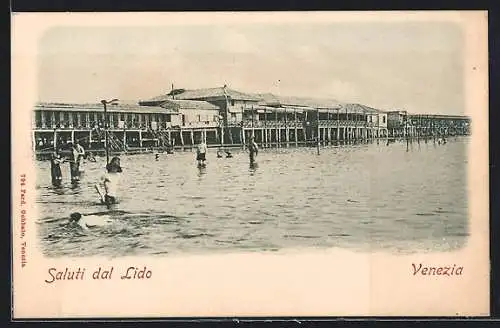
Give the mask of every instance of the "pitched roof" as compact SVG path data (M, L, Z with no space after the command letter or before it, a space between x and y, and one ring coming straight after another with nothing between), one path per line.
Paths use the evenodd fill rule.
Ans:
M235 100L239 100L258 101L259 99L253 95L247 94L229 88L219 87L211 88L187 90L175 96L175 99L197 99L218 98L222 98L226 96L230 98Z
M363 105L355 103L344 103L346 104L342 104L342 109L346 110L350 113L359 113L363 114L370 113L375 113L382 112L382 111Z
M219 111L220 108L217 106L205 101L187 100L177 100L179 99L174 100L170 99L163 102L160 106L164 108L172 109L177 111L184 110L214 110Z
M172 96L167 94L163 94L165 95L160 95L147 100L140 100L138 103L141 105L149 106L151 104L156 103L160 103L167 100L172 100Z
M103 105L99 103L83 103L79 104L73 103L39 103L35 105L35 110L56 111L88 112L99 112L103 111ZM171 109L159 107L160 106L140 106L136 104L124 104L121 103L113 105L107 105L107 112L141 113L150 114L177 114L177 112Z
M275 95L271 93L262 93L260 94L256 94L255 96L260 98L260 104L270 106L291 106L332 109L336 108L340 108L340 104L341 104L338 100L326 98L297 97L295 96L281 96Z
M281 104L279 99L278 96L275 95L271 93L258 93L253 95L260 99L259 101L259 105L266 106L280 106Z

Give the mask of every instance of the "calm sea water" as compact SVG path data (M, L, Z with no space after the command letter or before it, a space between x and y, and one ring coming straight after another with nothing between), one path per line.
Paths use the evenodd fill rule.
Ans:
M49 161L37 161L37 181L38 231L43 251L48 256L84 256L101 255L113 257L129 255L154 255L250 251L277 251L287 248L336 247L362 251L416 252L455 249L464 245L468 236L467 191L467 152L468 138L449 139L446 145L420 142L411 144L407 153L405 141L388 145L384 142L360 145L322 148L319 157L315 148L285 148L260 150L257 167L250 167L247 152L235 150L233 159L216 158L215 150L209 150L206 169L197 169L194 152L178 152L172 155L162 154L157 162L152 154L121 156L123 175L120 187L120 202L112 211L99 204L94 185L104 173L105 160L99 157L96 163L86 163L81 183L77 186L70 186L68 165L63 165L64 187L56 190L51 185ZM95 215L112 223L84 231L64 225L71 212Z

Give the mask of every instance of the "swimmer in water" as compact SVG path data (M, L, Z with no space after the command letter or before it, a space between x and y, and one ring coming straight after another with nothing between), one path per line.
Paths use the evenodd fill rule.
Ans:
M87 230L91 227L87 225L84 219L82 219L82 215L80 213L76 212L70 215L69 221L69 225L72 226L79 227L85 230Z
M70 215L69 222L69 226L74 226L82 228L83 230L87 230L90 228L98 227L99 226L108 225L112 221L108 219L110 218L103 217L99 217L94 215L84 216L80 213L79 212L75 212Z
M92 152L88 152L90 153L87 153L87 160L90 162L96 162L96 159L93 153Z

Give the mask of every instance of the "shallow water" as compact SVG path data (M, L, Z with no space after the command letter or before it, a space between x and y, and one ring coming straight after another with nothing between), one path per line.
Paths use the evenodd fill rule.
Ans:
M469 138L450 138L446 145L413 141L408 150L405 141L388 145L384 142L336 147L324 147L318 157L315 148L278 148L261 150L257 159L258 167L250 167L247 152L233 151L234 158L216 158L215 150L209 149L206 169L197 169L194 152L180 152L170 155L163 153L156 162L153 154L121 156L123 171L120 187L120 203L110 210L98 203L98 196L94 187L104 172L105 159L101 158L95 163L87 162L79 186L70 186L68 165L63 165L64 188L54 189L51 185L49 161L37 161L37 202L39 217L39 235L44 253L48 256L99 256L153 255L247 251L277 251L288 248L337 247L363 251L413 252L453 250L464 245L468 236L467 191L467 148ZM114 223L85 231L66 226L66 218L73 212L102 215Z

